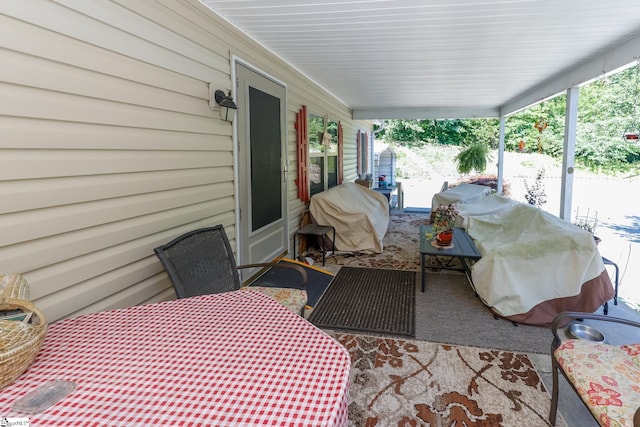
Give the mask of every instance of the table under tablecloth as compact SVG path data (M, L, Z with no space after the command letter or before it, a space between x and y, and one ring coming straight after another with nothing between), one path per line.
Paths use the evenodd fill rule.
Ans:
M214 425L323 426L346 425L347 417L350 359L345 349L325 333L263 294L247 291L210 295L90 314L61 321L51 325L40 353L25 374L0 392L0 417L29 417L32 426L123 425ZM77 388L64 399L43 413L29 416L11 411L14 401L39 386L55 379L73 381Z

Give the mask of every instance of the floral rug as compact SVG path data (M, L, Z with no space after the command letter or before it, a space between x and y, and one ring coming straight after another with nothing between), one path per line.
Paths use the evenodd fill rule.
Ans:
M419 229L420 225L429 223L429 214L391 213L390 218L389 228L383 240L384 251L379 254L356 253L350 254L342 254L326 257L324 267L322 267L322 256L320 251L313 250L307 255L313 258L315 264L335 274L342 266L419 271L420 267L419 250Z
M402 339L333 333L334 337L348 350L352 360L349 420L350 426L412 426L519 427L550 426L547 420L550 404L550 397L532 363L525 354L455 345L448 345ZM566 426L564 420L559 416L556 426Z

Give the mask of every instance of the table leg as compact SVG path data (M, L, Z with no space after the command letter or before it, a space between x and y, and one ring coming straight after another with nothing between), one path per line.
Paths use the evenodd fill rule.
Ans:
M422 254L420 254L421 274L421 291L425 293L425 278L426 274L425 269L425 259L426 255Z
M462 263L464 268L464 272L476 296L478 296L476 289L471 277L471 268L464 257L460 257L460 259Z

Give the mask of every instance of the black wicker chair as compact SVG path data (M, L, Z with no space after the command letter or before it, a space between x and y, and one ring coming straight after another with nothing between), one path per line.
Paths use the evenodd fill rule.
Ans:
M245 268L287 268L294 274L300 274L300 287L304 288L307 281L307 273L302 267L285 263L260 263L237 266L225 231L222 225L198 229L184 234L153 250L162 263L171 281L178 298L183 298L239 290L243 287L237 270ZM296 313L301 314L307 299L306 293L303 289L267 287L253 287L256 289L271 296Z
M560 333L564 327L571 328L571 325L582 326L581 321L588 320L615 323L640 328L640 323L625 319L596 314L576 312L561 312L552 321L551 329L554 337L551 348L553 390L549 419L551 426L555 425L558 404L559 384L559 371L565 377L573 389L581 398L599 425L614 425L640 427L640 396L637 392L637 380L640 376L640 348L639 344L613 345L583 339L563 340ZM614 397L609 401L609 395Z

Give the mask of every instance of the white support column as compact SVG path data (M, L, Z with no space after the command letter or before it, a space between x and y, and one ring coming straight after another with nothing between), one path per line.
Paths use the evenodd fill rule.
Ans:
M375 137L378 132L372 131L370 136L370 140L368 143L368 163L367 174L371 174L371 188L373 188L375 183L376 171L376 166L374 163L374 157ZM366 175L365 178L366 180Z
M505 137L505 125L506 119L505 115L500 117L499 138L498 154L497 169L497 193L502 196L503 190L503 185L504 167L503 163L504 159Z
M563 149L562 180L560 210L559 217L568 221L571 221L572 198L575 156L575 148L577 124L578 99L579 91L579 87L572 87L567 90L566 97L565 128Z

